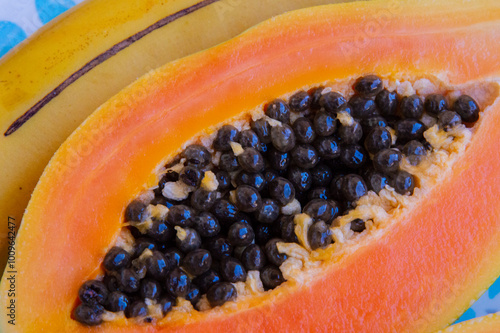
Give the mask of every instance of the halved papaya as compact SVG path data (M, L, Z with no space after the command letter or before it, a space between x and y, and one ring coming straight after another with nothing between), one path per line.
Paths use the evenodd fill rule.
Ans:
M151 332L198 331L279 331L431 332L450 324L499 274L500 206L496 199L500 191L500 153L495 145L499 142L500 110L498 78L500 55L500 5L493 1L466 2L449 0L444 2L390 3L379 1L311 8L276 17L219 46L169 64L145 76L99 108L58 150L40 180L30 202L15 244L16 259L8 264L1 285L1 306L11 312L1 318L3 330L24 332L137 331ZM403 95L412 90L425 95L434 92L466 93L474 98L482 111L478 121L461 127L461 132L448 132L464 139L455 146L431 131L428 138L435 147L450 146L449 150L440 152L423 174L413 199L387 194L387 201L394 205L390 215L374 220L373 226L359 237L343 242L340 234L333 245L313 252L300 235L301 225L294 227L302 244L290 247L287 282L272 290L251 294L207 311L197 311L181 300L176 308L164 318L149 324L117 316L93 329L81 324L71 315L77 305L80 286L87 280L102 277L102 262L109 249L122 239L123 216L131 201L156 183L159 170L193 140L208 136L223 123L231 123L257 113L274 97L288 99L294 92L324 85L347 93L356 78L373 72ZM371 209L361 199L350 217ZM368 193L369 200L383 202L375 193ZM301 256L311 256L311 261L297 262Z

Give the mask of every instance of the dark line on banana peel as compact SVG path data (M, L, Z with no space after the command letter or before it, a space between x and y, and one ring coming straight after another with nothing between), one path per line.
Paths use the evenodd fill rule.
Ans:
M15 132L47 104L61 93L65 89L92 69L147 35L156 30L187 15L205 7L220 0L204 0L191 6L165 17L141 31L116 44L87 63L81 68L70 76L44 97L29 109L21 116L12 123L4 134L4 136L8 136Z

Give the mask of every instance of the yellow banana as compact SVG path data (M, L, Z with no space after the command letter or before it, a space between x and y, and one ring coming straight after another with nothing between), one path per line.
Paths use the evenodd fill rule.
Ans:
M2 271L7 257L8 236L14 224L18 227L31 193L50 157L70 133L98 106L144 73L167 62L217 44L230 38L261 21L286 11L310 6L343 1L337 0L95 0L89 0L79 5L45 27L2 59L0 63L0 169L2 173L0 180L0 267Z

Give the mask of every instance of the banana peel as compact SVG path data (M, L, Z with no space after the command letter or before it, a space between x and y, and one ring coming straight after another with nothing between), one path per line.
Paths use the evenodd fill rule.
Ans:
M0 62L0 169L2 173L0 180L0 268L2 272L9 253L13 254L14 237L34 187L52 155L60 145L84 120L93 110L143 74L170 61L215 45L235 36L250 27L275 15L291 10L318 5L345 1L333 0L95 0L90 0L80 4L46 26L3 58ZM68 166L74 165L87 151L75 151L75 159L67 161ZM383 19L397 3L388 3L387 13L382 13L376 20Z

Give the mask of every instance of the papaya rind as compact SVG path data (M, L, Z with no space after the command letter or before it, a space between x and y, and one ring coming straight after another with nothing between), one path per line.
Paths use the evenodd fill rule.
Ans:
M453 325L445 329L436 333L496 333L500 332L500 313L495 313L484 316L476 318L459 323Z

